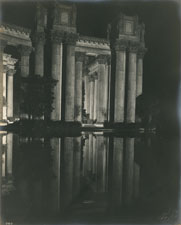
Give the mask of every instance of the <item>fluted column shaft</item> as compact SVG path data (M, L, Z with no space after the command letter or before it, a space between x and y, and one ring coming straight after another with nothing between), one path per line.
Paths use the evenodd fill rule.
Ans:
M9 70L8 71L7 87L7 117L12 118L13 116L13 76L16 71L14 69L11 69Z
M51 113L51 119L54 120L61 120L62 106L62 57L63 51L62 42L63 34L61 33L52 33L52 65L51 69L52 77L57 82L55 86L54 87L54 91L53 89L54 95L53 106L53 110Z
M74 107L75 100L74 102L75 90L75 47L76 37L71 37L67 39L67 43L66 66L66 79L65 98L65 121L74 121L74 114L75 116Z
M138 198L139 196L139 188L140 184L139 186L140 182L140 167L135 161L134 163L134 198Z
M89 101L90 99L89 107L90 107L89 111L90 113L90 117L89 115L90 120L93 120L94 106L94 78L91 74L89 77L89 84L90 90L89 88L90 93L89 91L90 98Z
M32 47L24 46L20 45L22 46L19 46L18 50L19 50L21 57L20 61L21 75L23 77L28 77L29 73L29 56L32 50Z
M142 49L139 49L137 57L138 58L137 61L137 75L136 86L137 84L136 89L136 97L137 97L142 94L143 84L143 59L146 49L144 48L140 48Z
M137 59L137 47L130 47L129 50L129 63L128 76L127 93L127 105L126 118L126 122L129 123L133 123L135 122L135 118L136 100L136 77Z
M0 41L0 121L2 121L3 117L3 52L6 45L6 42L1 40Z
M44 74L44 50L45 36L44 32L37 32L35 35L35 75L38 75L43 76Z
M110 103L111 89L111 57L109 57L108 60L108 93L107 108L107 120L110 121Z
M78 52L76 52L76 57L75 74L75 110L75 121L77 121L81 122L82 120L82 83L83 67L84 53Z
M116 46L116 59L115 78L115 95L114 114L114 121L117 122L124 122L124 116L125 106L124 108L125 100L125 79L126 61L126 44L124 43L118 43Z
M106 101L107 90L105 89L107 78L106 80L105 66L106 60L106 56L104 55L99 55L97 60L98 60L99 65L98 74L98 81L99 85L98 94L98 110L97 121L101 123L103 123L106 119L106 114L107 110L106 109L106 105L105 101Z
M95 78L94 83L94 105L93 109L94 107L93 119L96 120L97 119L98 111L97 113L98 109L98 105L97 102L98 94L97 96L98 90L98 77L96 72L94 75Z

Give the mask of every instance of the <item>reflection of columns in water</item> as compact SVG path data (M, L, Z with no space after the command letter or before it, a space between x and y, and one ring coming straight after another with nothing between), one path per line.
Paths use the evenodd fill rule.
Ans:
M129 64L128 79L127 96L127 105L126 118L126 122L129 123L134 123L135 121L135 117L136 99L136 77L137 59L137 53L136 55L137 50L137 46L130 46L129 51Z
M106 170L107 172L106 167L107 164L106 159L106 153L107 151L105 143L104 136L100 136L98 135L96 136L97 142L97 191L100 192L105 192L106 190Z
M89 156L89 140L87 137L85 140L85 144L83 154L83 168L84 174L83 172L84 176L87 176L89 174L90 168L89 159L90 161Z
M6 43L5 41L0 40L0 122L3 118L3 71L4 73L3 68L3 53Z
M0 168L0 224L3 224L2 217L2 168ZM0 133L0 166L2 166L2 155L3 149L2 140L2 136ZM1 66L0 69L1 71ZM1 73L0 75L1 77Z
M73 188L73 161L74 143L74 138L72 137L65 137L64 140L64 156L62 174L62 179L63 179L61 184L62 190L62 202L61 200L62 207L60 208L65 209L70 204L72 200Z
M80 169L81 163L81 137L76 137L78 138L74 138L74 148L73 165L73 198L75 198L79 195L80 191L80 177L81 167Z
M125 173L124 171L125 179L125 204L130 204L132 200L133 196L133 185L134 167L134 138L126 138L125 142Z
M139 196L139 191L140 177L140 167L135 161L134 166L134 198L138 198Z
M52 35L52 66L51 68L52 78L56 80L57 82L54 88L54 94L55 98L53 101L53 108L54 108L51 114L51 119L54 120L61 120L61 113L62 109L61 105L62 101L62 52L62 41L63 35L60 31L60 33L56 32L53 32Z
M54 177L51 181L51 187L50 191L51 193L50 195L51 207L50 207L52 211L58 211L60 207L60 163L61 145L61 139L59 138L53 138L51 141L51 146L53 150L53 164L52 168L54 176Z
M12 163L13 147L13 135L12 133L8 133L7 136L7 174L12 176Z
M118 137L114 137L114 141L113 156L113 161L112 182L112 199L115 205L118 205L122 203L122 195L123 171L123 138Z
M84 53L78 52L76 52L76 57L75 74L75 120L81 122L82 120L82 79L83 67Z
M75 116L74 109L74 102L75 92L75 50L76 34L75 36L73 35L74 36L67 37L66 42L67 40L66 55L66 77L65 100L65 121L74 121L74 114Z
M92 146L93 150L92 148L93 154L93 170L92 170L94 175L95 173L96 175L97 169L97 148L96 141L96 137L93 136L93 140L91 141L93 141L92 145L94 146Z
M2 156L2 177L5 177L6 175L6 167L7 159L6 161L7 155L7 151L5 151L7 150L3 151ZM2 138L2 148L5 148L6 149L5 145L6 147L7 145L7 135L3 135Z

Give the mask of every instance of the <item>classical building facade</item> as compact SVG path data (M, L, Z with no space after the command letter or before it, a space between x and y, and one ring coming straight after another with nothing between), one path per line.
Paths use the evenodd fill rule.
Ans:
M0 57L1 68L0 73L0 110L0 120L6 120L13 117L13 77L17 60L6 54L4 50L6 45L14 45L18 50L20 55L19 61L21 76L25 77L29 76L30 58L30 52L33 56L34 74L46 77L46 73L50 73L57 83L53 90L55 98L53 104L53 109L51 116L51 120L76 121L86 123L103 124L105 121L119 123L134 123L135 119L136 97L142 94L143 70L143 58L145 51L144 32L145 28L143 23L140 24L137 16L131 17L123 14L119 14L112 23L108 24L107 29L107 35L106 39L83 36L77 33L76 22L76 6L71 4L54 3L50 5L42 4L38 4L36 10L36 25L35 29L32 33L32 38L30 38L30 31L25 29L4 24L1 25L1 29L0 38L1 42Z

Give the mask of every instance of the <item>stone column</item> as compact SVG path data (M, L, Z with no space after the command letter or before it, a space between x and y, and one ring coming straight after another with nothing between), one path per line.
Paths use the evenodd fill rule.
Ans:
M137 72L136 87L136 97L137 97L142 94L143 78L143 59L145 51L145 49L141 49L143 48L139 49L138 53L137 57L138 55L137 64Z
M97 102L98 94L97 96L98 90L98 76L96 71L94 74L94 108L93 106L94 110L93 115L93 120L96 120L97 119L97 115L98 107Z
M65 121L74 121L74 117L75 113L74 111L74 107L75 85L75 44L77 39L77 35L76 34L74 35L72 34L71 36L67 36L66 43L67 43L66 56L66 77L65 100Z
M127 93L127 103L126 118L126 122L129 123L134 123L135 121L135 117L136 99L136 77L137 59L137 46L131 45L129 48L129 61L128 76Z
M124 171L125 177L125 195L124 193L125 199L125 204L128 205L132 202L133 196L133 184L134 166L134 138L126 138L125 149L125 173Z
M7 117L9 118L13 118L13 76L16 71L13 69L9 69L7 73L8 74L7 85Z
M113 157L113 165L112 182L112 196L113 204L118 205L120 205L122 202L122 195L123 175L123 138L117 137L115 137L114 140Z
M89 93L90 99L89 97L90 102L89 105L90 109L89 110L90 114L89 118L91 119L89 120L93 120L94 108L94 78L91 74L89 77Z
M126 42L122 42L117 42L115 46L116 54L116 59L115 78L115 95L114 112L114 122L124 122L124 116L125 92L125 80L126 62Z
M45 37L45 33L43 32L36 32L35 35L35 75L40 75L41 77L44 76L44 49Z
M108 92L107 107L107 121L110 121L110 109L111 111L110 107L110 103L111 89L111 57L108 57Z
M3 224L4 222L2 218L2 168L0 170L0 224ZM2 134L0 134L0 165L2 166L2 159L3 151L2 138ZM0 67L0 72L1 72L1 68L3 67ZM0 51L2 50L1 48ZM0 62L1 64L1 60ZM0 75L1 77L1 74Z
M4 67L3 79L3 100L4 98L3 103L3 120L7 120L7 103L6 105L7 101L7 64L2 66Z
M99 123L103 123L106 119L106 111L107 113L106 106L106 100L107 90L105 89L107 78L106 79L105 67L106 59L107 59L106 55L99 55L97 59L99 64L98 75L98 87L99 85L98 92L98 107L97 122Z
M29 73L29 56L32 50L32 47L20 45L18 48L18 50L21 56L20 62L21 74L22 77L28 77Z
M63 47L62 45L63 33L59 32L52 32L52 66L51 68L52 78L57 81L56 85L54 87L54 98L52 106L53 106L53 110L51 113L51 119L54 120L61 120L62 104L62 59Z
M2 40L0 40L0 123L3 119L3 52L6 45L6 42Z
M77 121L81 122L82 120L82 86L83 66L83 62L85 55L84 53L80 52L76 52L76 57L75 74L75 110L75 121Z

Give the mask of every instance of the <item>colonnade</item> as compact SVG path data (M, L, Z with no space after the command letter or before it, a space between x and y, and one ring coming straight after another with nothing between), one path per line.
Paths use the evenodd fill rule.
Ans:
M125 40L117 40L114 47L116 57L114 58L115 62L115 85L114 108L114 122L122 122L133 123L135 122L136 108L136 97L142 94L143 72L143 57L146 49L142 47L137 43ZM128 65L128 67L125 66Z

